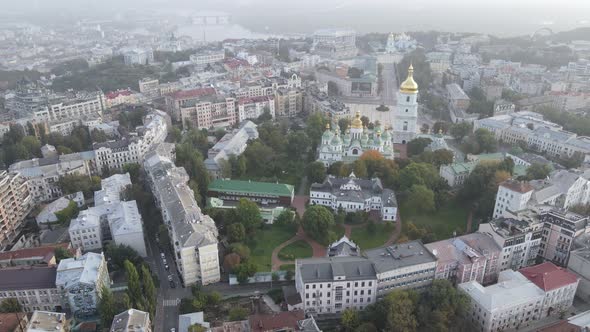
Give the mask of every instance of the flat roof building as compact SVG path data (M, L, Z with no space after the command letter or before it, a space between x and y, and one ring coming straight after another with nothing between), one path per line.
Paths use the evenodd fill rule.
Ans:
M110 331L111 332L150 332L152 331L150 318L149 313L135 309L129 309L118 314L114 316Z
M32 316L27 327L27 332L64 332L69 331L69 327L68 323L66 319L66 314L62 313L43 311L35 311Z

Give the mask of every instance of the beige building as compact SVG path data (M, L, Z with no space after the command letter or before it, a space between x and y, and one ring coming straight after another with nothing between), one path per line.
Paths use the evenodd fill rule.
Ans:
M45 311L35 311L32 316L27 327L27 332L65 332L70 331L68 322L67 322L65 313L61 313Z
M228 127L234 125L238 120L238 115L236 111L236 106L237 102L235 98L226 96L213 95L211 96L205 96L196 100L186 103L180 108L180 112L183 128L187 128L208 129L212 127Z
M111 327L110 332L152 332L151 323L149 313L135 309L129 309L115 316L112 323Z
M290 89L278 89L275 94L275 112L277 116L282 117L292 117L302 112L303 108L303 94L301 90L296 88Z
M4 248L12 242L16 238L19 229L25 218L32 208L31 197L25 179L18 174L2 171L0 174L0 249Z

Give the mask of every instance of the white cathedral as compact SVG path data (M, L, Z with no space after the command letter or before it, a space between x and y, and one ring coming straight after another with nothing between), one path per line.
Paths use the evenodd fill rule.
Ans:
M345 134L341 136L341 130L336 121L331 127L329 123L322 137L319 149L319 160L327 166L337 161L352 162L360 157L365 151L372 150L378 151L386 158L391 159L395 157L393 144L405 144L416 137L417 131L418 103L417 102L418 86L413 77L413 65L409 66L407 79L400 86L397 96L397 105L394 110L393 121L393 128L385 127L383 131L379 125L370 130L363 126L360 112L357 112Z

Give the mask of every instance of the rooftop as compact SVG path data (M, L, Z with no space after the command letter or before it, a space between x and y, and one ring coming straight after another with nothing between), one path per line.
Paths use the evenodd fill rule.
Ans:
M427 263L436 262L437 258L419 241L411 241L401 244L397 244L390 246L365 251L364 255L374 264L376 272L379 273L394 270L408 266L410 266Z
M512 180L512 179L503 182L499 185L513 191L521 193L521 194L530 192L531 191L535 189L527 182L523 181Z
M499 254L502 250L490 236L482 233L472 233L458 237L426 244L425 247L437 257L439 262L444 263L457 262L468 263L477 258L482 257L494 252Z
M292 196L294 193L294 186L286 184L265 182L247 181L236 180L216 179L209 186L209 191L213 191L239 193L250 193L273 196L273 195L286 196Z
M174 99L182 99L197 98L203 96L216 94L216 90L214 88L206 87L208 88L203 88L188 90L184 90L175 92L170 94L169 96Z
M471 99L469 97L458 84L454 83L446 85L446 89L450 99L453 100L467 100Z
M27 332L39 332L58 331L62 331L67 324L66 317L65 313L61 313L42 311L35 311L30 319L29 324L27 328Z
M313 258L297 260L296 265L303 282L321 282L332 281L337 277L343 277L347 280L359 280L376 279L376 274L375 269L371 261L363 257L327 257L323 258Z
M43 259L47 262L54 256L55 248L68 248L70 244L66 243L61 243L59 244L39 247L20 249L20 250L0 252L0 261L9 260L34 259L39 258Z
M0 289L5 290L51 289L56 288L55 280L57 268L54 266L41 267L37 266L21 266L23 267L8 268L0 269Z
M544 291L548 291L563 287L577 282L578 278L576 275L563 268L557 266L550 262L546 262L541 264L524 268L518 271L521 273L528 279Z
M285 328L294 330L298 328L298 321L303 320L305 316L302 310L297 310L295 311L284 312L269 314L261 314L251 315L249 318L251 330L253 332L261 332L282 330L287 329Z
M146 332L150 329L150 325L149 314L143 311L135 309L129 309L115 316L112 323L111 327L110 332Z
M78 258L70 258L61 260L58 266L55 281L55 285L66 288L71 285L79 283L96 285L98 281L99 275L98 271L104 260L104 255L95 253L89 252Z

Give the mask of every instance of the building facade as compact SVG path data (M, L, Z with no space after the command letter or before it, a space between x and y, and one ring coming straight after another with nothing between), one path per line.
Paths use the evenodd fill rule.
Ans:
M358 179L353 173L347 178L337 178L332 176L328 176L323 183L315 183L311 185L310 192L310 204L314 204L326 206L331 208L335 211L341 209L347 212L353 212L360 211L369 212L375 210L379 212L384 221L393 221L397 220L397 201L394 193L392 190L384 188L379 178L374 178L370 180Z
M24 312L32 312L36 310L61 311L62 307L62 299L61 294L55 283L57 266L22 266L0 269L0 300L4 300L10 298L15 298L22 307Z
M408 70L408 77L401 85L397 97L397 106L395 109L393 128L393 139L394 143L405 144L415 138L418 130L417 124L418 112L418 104L417 100L418 92L418 85L413 78L413 67L411 64Z
M253 140L258 138L258 134L257 125L251 121L247 121L240 124L240 127L224 135L208 152L207 158L204 162L207 169L211 177L216 178L222 177L223 166L224 162L232 155L236 157L240 156L245 150L249 140Z
M33 207L32 200L25 178L21 177L18 173L10 173L3 170L0 174L0 249L4 249L14 241L26 217Z
M151 322L149 313L135 309L129 309L114 316L110 330L110 332L152 332Z

